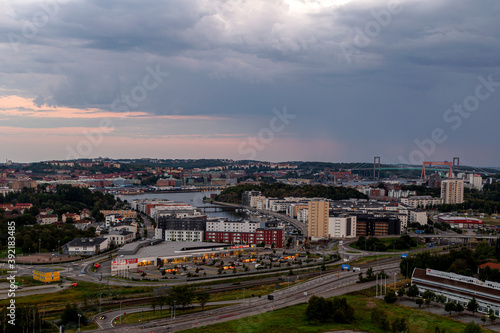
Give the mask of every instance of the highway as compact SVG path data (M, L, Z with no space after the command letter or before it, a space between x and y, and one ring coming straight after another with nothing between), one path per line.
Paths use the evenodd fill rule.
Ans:
M102 326L108 327L97 331L104 332L135 332L140 330L140 332L169 332L204 326L231 320L238 319L298 304L307 302L312 295L319 295L325 297L331 297L336 296L375 285L374 281L369 283L357 284L359 272L345 271L326 274L289 287L273 292L274 300L271 301L266 298L255 298L242 300L237 304L213 310L209 310L204 312L185 315L178 317L173 323L167 313L165 318L146 324L138 324L122 325L118 327L110 327L102 322ZM384 269L389 276L387 283L393 282L394 273L399 273L399 260L393 260L380 261L377 267L373 267L375 272ZM121 313L114 311L111 319L115 318ZM130 312L130 310L122 310L122 312ZM366 272L367 266L361 271ZM142 330L143 325L148 326Z

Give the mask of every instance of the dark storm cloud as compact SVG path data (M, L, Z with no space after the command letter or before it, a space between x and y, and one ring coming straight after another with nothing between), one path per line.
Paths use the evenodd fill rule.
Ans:
M333 1L256 0L248 1L96 1L62 2L56 14L33 37L20 45L18 53L7 57L1 67L2 73L9 73L9 85L26 95L35 93L37 105L67 106L83 108L96 107L112 111L112 102L132 92L149 72L145 68L158 66L170 75L131 111L144 111L154 114L190 114L231 115L249 120L241 129L252 133L266 122L272 108L287 105L302 120L290 125L289 131L300 138L319 134L337 140L349 140L358 146L369 138L377 138L382 145L397 141L403 151L411 148L415 139L425 136L437 126L445 127L442 114L455 103L459 103L474 90L478 76L498 72L500 48L500 4L496 1L401 1L400 10L382 24L376 18L388 10L390 1L354 1L338 6L316 5ZM499 91L483 104L467 127L470 132L493 131L493 124L498 123ZM10 5L5 12L1 30L20 33L23 23L39 10L39 5L20 2ZM379 23L379 31L367 39L367 26ZM9 51L9 41L2 38L4 51ZM353 52L346 56L345 47Z

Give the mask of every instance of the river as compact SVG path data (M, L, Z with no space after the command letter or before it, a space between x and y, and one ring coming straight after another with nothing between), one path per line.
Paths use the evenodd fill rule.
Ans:
M115 197L119 198L123 201L128 200L126 201L130 202L135 199L165 199L190 204L197 207L209 206L213 204L202 202L204 197L210 198L211 194L219 194L221 191L204 191L202 192L191 192L169 193L147 193L135 195L115 195ZM208 211L204 213L211 217L226 217L230 220L240 219L246 217L246 213L238 213L234 211L224 211L212 212Z

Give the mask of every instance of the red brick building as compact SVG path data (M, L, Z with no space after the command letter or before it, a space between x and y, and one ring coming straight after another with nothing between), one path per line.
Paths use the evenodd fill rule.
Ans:
M279 248L283 248L284 238L283 229L268 229L260 228L255 232L236 232L214 231L207 231L205 234L205 240L207 241L211 240L218 243L251 244L255 244L264 242L266 246L272 246L273 242L275 247Z

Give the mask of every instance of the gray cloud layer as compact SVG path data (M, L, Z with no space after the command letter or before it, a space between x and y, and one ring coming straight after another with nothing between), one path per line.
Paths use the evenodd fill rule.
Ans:
M298 138L324 137L348 143L350 152L344 159L368 160L374 153L396 161L398 154L408 154L415 147L414 140L427 138L435 127L445 128L449 138L432 157L449 159L453 150L465 156L481 144L492 149L500 139L496 126L499 122L500 91L495 92L455 131L443 119L443 112L474 92L480 75L485 77L500 70L500 4L496 1L403 1L389 19L381 13L388 11L389 1L354 1L341 5L326 6L334 1L267 0L231 1L214 0L154 1L61 1L54 12L32 37L24 39L22 30L42 8L38 2L21 2L4 6L0 21L2 61L0 67L5 95L13 93L33 97L38 104L78 107L97 107L110 110L112 102L138 85L147 73L146 68L158 66L170 75L136 109L156 114L199 114L232 116L246 122L239 130L253 133L269 120L271 108L285 105L300 118L287 129ZM22 41L16 53L8 39L19 35ZM480 164L500 163L500 157L483 157ZM315 159L330 160L335 158L317 154Z

